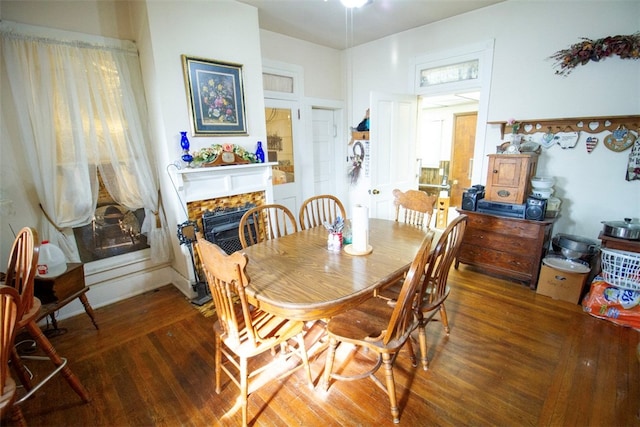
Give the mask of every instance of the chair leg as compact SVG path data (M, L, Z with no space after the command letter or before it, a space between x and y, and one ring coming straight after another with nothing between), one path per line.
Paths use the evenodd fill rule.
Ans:
M447 315L444 303L442 304L441 304L439 309L442 323L447 337L450 333L450 328L449 328Z
M409 351L409 355L411 362L413 368L417 367L417 360L413 347L413 346L412 342L410 337L406 342L407 350ZM394 361L395 360L395 356L397 356L397 352L394 357Z
M52 345L35 322L34 320L26 324L26 329L56 367L62 366L65 362L59 356ZM81 398L86 403L90 401L90 397L88 392L68 366L63 366L61 370L62 375L72 388Z
M240 396L242 404L242 426L246 427L248 422L248 408L247 410L248 402L248 362L247 358L241 357L240 360Z
M421 322L418 327L419 344L420 350L420 356L423 370L428 370L427 344L426 331L426 322L424 323Z
M323 380L322 382L324 390L327 391L329 387L329 383L331 376L335 354L336 349L338 344L337 340L333 338L329 338L329 342L326 359L325 366L325 370L323 374Z
M393 372L393 363L392 356L387 353L383 353L382 355L385 371L386 387L389 398L391 413L394 423L399 423L399 410L397 400L394 377Z
M221 338L218 334L215 334L215 354L214 358L215 358L214 362L215 366L215 390L218 395L221 391L221 371L222 373L221 364L222 363L221 356L222 353L221 348L222 343Z
M13 424L14 425L18 427L26 427L27 425L25 418L20 407L16 405L14 405L11 410L11 420Z
M11 351L10 357L14 370L19 381L25 389L25 390L29 391L33 388L30 375L28 371L14 346Z

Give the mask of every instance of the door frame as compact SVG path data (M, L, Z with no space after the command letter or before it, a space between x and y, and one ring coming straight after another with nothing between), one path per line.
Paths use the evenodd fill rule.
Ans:
M472 182L483 182L486 178L486 173L488 162L486 155L486 148L484 143L486 136L492 70L495 39L490 39L485 41L415 57L413 70L414 74L413 79L414 92L418 95L426 97L480 89L480 98L478 102L478 120L476 130L476 140L472 176ZM447 83L426 87L420 86L420 71L424 69L455 64L475 59L479 59L479 73L477 79L461 82Z

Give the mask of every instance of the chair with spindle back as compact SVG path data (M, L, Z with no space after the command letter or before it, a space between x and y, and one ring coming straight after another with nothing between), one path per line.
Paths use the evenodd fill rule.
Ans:
M12 348L14 344L15 333L17 328L17 319L23 314L19 311L20 305L20 297L17 290L8 286L0 285L0 425L5 425L1 422L10 419L16 425L24 426L26 423L20 407L14 404L16 399L16 383L10 375L9 368L9 360Z
M418 318L415 310L416 296L430 252L434 232L430 230L424 239L404 280L402 288L396 304L389 304L386 300L379 298L370 298L354 308L330 318L326 327L329 340L329 345L323 379L323 388L328 391L330 378L349 380L369 377L387 394L394 423L398 423L400 415L396 393L393 366L398 353L404 345L408 345L410 353L412 354L410 335L418 325ZM338 343L347 343L367 350L377 355L377 363L367 372L349 377L341 375L334 370L334 359ZM374 374L384 365L386 384L382 383Z
M221 392L221 374L223 370L240 390L243 426L247 425L247 406L250 384L255 377L262 373L273 375L274 379L287 375L297 368L304 367L309 385L313 386L304 340L304 323L300 321L293 321L270 314L250 305L244 289L250 283L245 271L248 261L248 257L239 251L228 255L218 246L203 239L198 239L196 246L216 309L217 319L213 327L215 338L215 368L216 394ZM284 360L278 360L280 366L286 366L290 358L295 355L302 361L278 375L274 375L273 363L267 363L250 371L248 367L249 360L279 346ZM234 366L239 375L231 371L229 364ZM229 363L225 365L222 361L223 354ZM289 343L293 340L297 341L297 346Z
M440 313L440 317L447 337L450 332L445 306L445 302L450 293L450 287L448 283L448 275L453 261L457 256L466 228L468 217L464 215L460 215L451 222L440 237L432 253L426 270L424 279L418 293L419 304L417 310L419 319L418 332L422 366L424 370L428 369L427 341L426 336L426 326L434 317L436 313Z
M67 364L67 359L59 356L53 346L43 333L36 321L41 309L41 301L34 294L34 281L39 253L38 236L34 228L24 227L18 234L13 244L7 269L6 284L17 290L20 295L20 309L21 315L17 322L17 330L25 328L46 356L20 356L16 348L12 345L11 352L11 362L21 383L27 391L25 395L18 399L16 404L21 404L58 373L62 375L72 388L81 398L85 403L90 401L89 394ZM24 365L23 360L50 360L55 367L52 372L35 385L32 384L28 371Z
M243 249L262 241L281 237L298 231L298 229L295 218L288 208L279 204L267 204L249 209L242 217L239 226L239 238Z
M407 190L405 193L398 189L394 189L392 193L394 196L394 202L396 213L395 220L400 221L420 227L424 227L429 228L437 199L436 195L429 195L423 191L413 190Z
M395 215L395 221L402 222L421 228L429 229L437 197L418 190L408 190L404 192L398 189L394 189L392 193L394 197ZM389 299L395 298L399 292L403 282L400 280L375 291L373 296L380 296Z
M299 221L301 230L304 230L322 225L326 222L333 224L337 217L346 218L346 211L341 201L336 197L332 195L318 195L306 199L301 206L299 213Z

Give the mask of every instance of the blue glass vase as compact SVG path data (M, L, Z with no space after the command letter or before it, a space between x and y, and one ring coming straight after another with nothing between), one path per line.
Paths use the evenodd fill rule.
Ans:
M187 137L187 132L182 132L181 130L180 135L181 133L181 139L180 144L183 151L183 155L181 157L183 161L189 164L193 161L193 156L189 154L190 143Z
M257 143L257 149L255 153L257 159L259 163L264 163L265 161L265 155L262 147L262 143L263 142L259 141Z

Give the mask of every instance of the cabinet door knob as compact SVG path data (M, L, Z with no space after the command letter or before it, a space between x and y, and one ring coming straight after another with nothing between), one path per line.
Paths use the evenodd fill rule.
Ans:
M498 170L494 169L493 172L494 173L498 173Z

